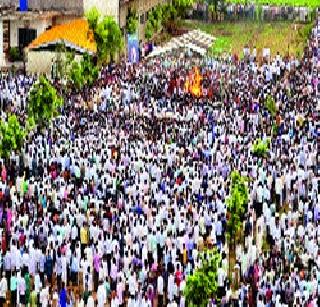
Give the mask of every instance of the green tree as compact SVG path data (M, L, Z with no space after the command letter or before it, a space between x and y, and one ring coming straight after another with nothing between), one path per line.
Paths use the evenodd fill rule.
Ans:
M81 71L84 77L85 83L86 85L91 86L92 86L97 79L99 74L99 72L98 67L94 65L93 58L87 53L85 53L80 63L81 69Z
M111 60L112 61L117 52L120 52L124 46L122 34L120 28L113 18L112 16L106 16L98 25L96 33L99 38L98 42L98 52L102 63L107 62Z
M16 116L9 114L7 122L0 121L0 151L1 157L5 159L9 157L11 152L14 151L20 151L23 145L24 140L26 135L25 130L21 126Z
M91 86L92 86L97 79L98 77L99 71L98 67L94 64L93 57L87 53L85 53L82 58L80 62L76 61L75 60L71 62L70 67L68 71L68 81L73 85L75 89L80 90L82 89L84 85Z
M126 27L127 33L132 34L136 33L138 25L138 16L136 10L134 9L129 8L128 14L126 20Z
M163 14L162 10L162 6L160 5L158 5L152 10L151 15L151 19L153 27L155 31L156 32L157 32L161 29Z
M54 73L54 77L61 79L65 79L67 77L70 66L73 61L75 56L74 52L68 51L65 44L63 43L58 43L55 48L56 56L56 70Z
M93 8L85 14L87 18L90 30L93 31L95 41L97 45L97 51L99 63L104 63L109 61L113 59L117 52L121 51L124 45L123 40L121 29L112 16L106 16L102 19L100 14L96 8Z
M243 221L244 215L247 210L247 206L249 198L247 183L248 179L240 175L239 171L232 171L230 177L230 192L229 196L226 201L227 205L227 238L229 245L229 270L235 266L230 261L235 259L236 240L240 232L243 225Z
M266 100L265 102L265 106L266 108L273 117L275 116L277 111L277 107L275 101L271 95L268 95Z
M178 16L182 18L185 18L187 10L193 6L195 2L195 0L173 0L172 3L173 5L176 9L178 13Z
M29 93L28 100L28 113L29 123L32 119L32 121L40 126L42 126L52 118L58 114L58 108L63 105L63 100L58 94L56 90L44 75L40 77L37 83L35 83Z
M219 252L215 249L211 250L207 250L200 255L201 259L201 265L192 275L188 276L186 282L186 286L184 290L184 295L188 306L195 306L206 307L208 303L209 299L215 297L217 290L217 271L221 264L221 256Z
M270 149L270 139L268 138L269 139L263 140L259 139L254 142L252 146L252 153L257 156L260 157L266 157L267 154L269 149Z
M85 83L85 77L82 73L82 68L80 63L76 61L73 61L69 72L69 79L73 85L77 90L81 90Z
M176 9L173 5L168 3L169 4L165 4L162 8L162 26L166 28L166 30L170 33L172 33L173 30L177 28L176 21L177 21L178 13Z
M150 20L148 20L145 27L145 37L147 40L151 40L152 36L153 38L154 32L154 31L152 23Z
M85 16L88 22L89 26L90 29L95 33L98 26L99 21L101 17L100 13L96 7L92 7L88 12L86 12Z

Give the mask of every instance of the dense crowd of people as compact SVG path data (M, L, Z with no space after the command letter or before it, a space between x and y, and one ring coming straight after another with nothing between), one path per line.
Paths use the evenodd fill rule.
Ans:
M95 86L78 94L65 94L65 102L60 115L45 129L36 129L29 134L21 153L12 153L10 159L1 161L0 203L1 237L1 265L0 298L2 305L6 299L14 306L106 306L186 306L183 293L188 275L201 266L200 255L206 248L217 247L223 258L218 274L218 294L209 304L226 306L232 302L238 306L317 306L320 294L320 235L319 160L317 139L319 135L318 117L320 86L320 25L319 19L309 39L302 59L276 57L262 65L258 64L254 54L240 60L235 56L200 65L202 94L197 97L186 91L185 80L194 64L194 57L185 57L182 64L173 54L163 58L149 59L133 65L124 62L103 69ZM231 294L227 256L229 252L226 238L227 200L230 190L230 174L233 169L250 178L248 185L250 196L244 223L244 242L237 246L236 261L240 271L240 288ZM1 78L1 116L4 120L10 110L24 120L28 91L37 78L20 75ZM252 144L259 139L271 138L269 154L263 158L252 154ZM264 105L268 96L272 96L277 106L277 113L273 117Z

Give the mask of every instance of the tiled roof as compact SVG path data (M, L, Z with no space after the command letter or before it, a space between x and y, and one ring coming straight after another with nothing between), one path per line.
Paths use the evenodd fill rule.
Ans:
M90 31L87 21L84 19L77 19L73 21L68 23L55 26L41 34L33 41L32 41L28 47L32 49L48 46L63 42L66 46L77 50L81 52L86 52L95 53L97 49L96 44L94 40L92 31Z

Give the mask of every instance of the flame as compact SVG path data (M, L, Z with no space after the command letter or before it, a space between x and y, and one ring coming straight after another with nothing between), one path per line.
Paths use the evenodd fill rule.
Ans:
M202 92L201 87L202 76L201 75L198 67L195 67L192 72L189 73L189 76L186 77L185 86L185 91L190 93L197 97L201 96Z

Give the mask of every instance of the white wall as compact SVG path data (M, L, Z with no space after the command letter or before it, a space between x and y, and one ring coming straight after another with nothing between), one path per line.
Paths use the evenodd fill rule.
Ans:
M37 74L44 73L48 75L46 76L51 76L52 65L57 59L57 54L56 52L48 51L34 51L30 50L27 54L26 71L30 74L39 73ZM76 55L75 58L76 61L80 61L83 57L80 55Z
M0 18L0 67L4 65L4 60L3 45L3 22Z
M18 47L18 41L19 37L18 36L18 32L19 28L26 28L27 23L29 25L29 29L33 29L37 30L37 36L38 36L45 31L48 26L52 25L52 20L51 18L47 19L43 19L37 18L39 19L34 19L27 22L25 21L18 20L14 20L10 21L10 47Z
M110 15L114 17L116 22L118 22L119 16L119 1L121 0L83 0L84 12L86 12L91 9L89 8L95 7L100 11L102 15Z

